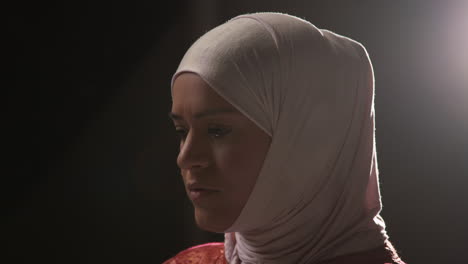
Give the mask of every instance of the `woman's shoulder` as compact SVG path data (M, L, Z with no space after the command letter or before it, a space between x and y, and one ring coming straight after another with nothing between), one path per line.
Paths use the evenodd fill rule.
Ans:
M163 264L200 264L204 263L211 264L227 264L224 254L224 243L218 243L209 243L203 244L189 248L180 252L172 258L164 262Z

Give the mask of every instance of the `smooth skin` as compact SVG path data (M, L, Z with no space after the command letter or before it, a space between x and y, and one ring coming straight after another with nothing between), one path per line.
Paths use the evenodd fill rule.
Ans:
M194 206L196 223L201 229L220 233L232 226L246 203L255 184L271 142L271 137L219 95L201 78L195 73L183 73L175 79L172 96L173 103L170 115L173 120L177 134L180 136L180 150L177 160L189 198L191 198ZM211 190L195 199L189 188L190 184Z

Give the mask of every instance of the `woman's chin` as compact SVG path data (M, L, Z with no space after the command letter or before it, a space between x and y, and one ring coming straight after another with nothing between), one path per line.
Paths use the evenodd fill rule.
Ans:
M219 216L223 214L217 214L208 212L205 210L199 209L195 209L195 220L198 227L203 230L206 231L218 233L224 233L224 231L228 229L233 223L233 222L226 218L221 217Z

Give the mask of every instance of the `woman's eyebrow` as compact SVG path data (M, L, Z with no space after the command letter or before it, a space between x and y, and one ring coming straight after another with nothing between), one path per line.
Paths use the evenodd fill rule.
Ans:
M228 113L239 113L238 111L232 108L219 108L215 109L210 109L197 113L193 116L194 119L198 119L206 117L212 115ZM184 118L180 115L170 111L169 116L172 120L184 120Z

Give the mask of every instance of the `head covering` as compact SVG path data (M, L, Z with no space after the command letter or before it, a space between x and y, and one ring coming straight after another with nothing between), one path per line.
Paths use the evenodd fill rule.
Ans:
M225 233L226 258L231 263L308 263L381 246L387 238L383 219L378 215L381 209L374 135L374 83L372 66L365 48L355 41L326 30L322 30L302 19L281 13L255 13L236 17L206 33L193 44L185 55L171 82L181 73L188 72L196 73L220 95L272 137L272 142L252 193L238 218Z

